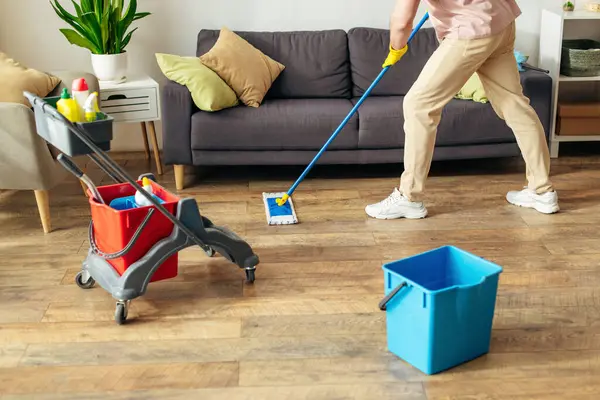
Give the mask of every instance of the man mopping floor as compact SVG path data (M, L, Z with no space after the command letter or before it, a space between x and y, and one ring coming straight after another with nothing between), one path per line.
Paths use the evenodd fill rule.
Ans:
M514 0L425 0L433 26L441 43L404 99L405 132L404 169L399 188L395 188L391 195L381 202L367 206L365 210L370 217L381 219L412 218L425 218L428 212L420 198L429 172L433 154L437 129L443 108L454 97L473 74L477 71L492 107L513 131L526 163L528 187L521 191L509 192L506 197L509 203L518 206L532 208L542 213L551 214L559 211L558 198L549 179L550 157L543 127L536 113L523 93L517 64L514 54L515 32L515 20L522 13ZM390 22L390 45L393 50L406 48L420 0L397 0Z

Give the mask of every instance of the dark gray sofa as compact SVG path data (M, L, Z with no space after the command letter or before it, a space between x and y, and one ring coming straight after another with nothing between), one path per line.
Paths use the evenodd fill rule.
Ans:
M340 30L286 32L236 32L251 44L286 67L270 89L260 108L241 106L213 113L201 112L194 106L188 89L171 81L162 89L163 144L165 163L181 168L186 165L203 166L234 165L304 165L309 163L381 70L381 65L387 54L389 35L387 29L355 28L347 32ZM402 101L429 57L438 45L433 29L421 29L415 37L406 55L386 75L320 160L321 164L396 163L402 162L404 138ZM490 105L454 99L444 110L437 138L434 160L514 156L520 154L512 131L498 118ZM551 78L542 72L528 71L521 74L523 88L539 116L547 133L550 122ZM202 30L198 37L197 56L207 53L217 40L219 30ZM182 187L182 174L176 173L177 187Z

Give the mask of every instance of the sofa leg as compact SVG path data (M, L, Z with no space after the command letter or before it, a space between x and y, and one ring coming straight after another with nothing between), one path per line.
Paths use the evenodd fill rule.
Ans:
M185 170L185 166L183 165L174 165L174 171L176 187L177 190L183 190L184 188Z
M46 190L35 190L34 192L38 208L43 229L44 233L48 233L51 232L51 223L49 201L49 192Z

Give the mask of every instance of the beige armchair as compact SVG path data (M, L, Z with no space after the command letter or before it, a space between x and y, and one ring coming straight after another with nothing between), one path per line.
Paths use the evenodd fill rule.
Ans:
M37 134L33 110L21 104L11 103L0 103L0 140L2 144L0 148L0 189L19 190L34 190L43 229L48 234L51 230L49 191L63 180L68 174L60 164L55 160L48 144ZM48 96L58 96L63 87L70 88L73 80L84 76L91 92L100 90L97 79L92 74L77 72L53 72L52 74L60 78L62 83Z

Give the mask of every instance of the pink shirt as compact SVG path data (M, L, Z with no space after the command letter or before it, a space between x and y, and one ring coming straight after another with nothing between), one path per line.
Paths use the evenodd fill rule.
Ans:
M431 21L436 31L438 38L474 39L494 35L500 32L512 23L522 13L515 0L423 0L427 3Z

